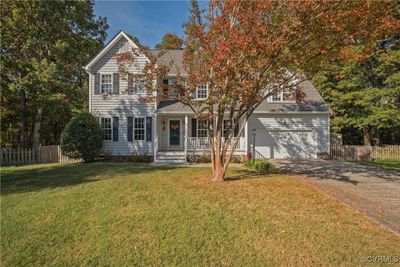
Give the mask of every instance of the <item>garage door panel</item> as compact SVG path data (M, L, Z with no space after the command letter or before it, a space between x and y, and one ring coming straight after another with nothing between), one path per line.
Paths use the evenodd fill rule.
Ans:
M311 131L263 131L256 135L256 152L267 158L315 158L317 153L316 152L316 145L315 134Z

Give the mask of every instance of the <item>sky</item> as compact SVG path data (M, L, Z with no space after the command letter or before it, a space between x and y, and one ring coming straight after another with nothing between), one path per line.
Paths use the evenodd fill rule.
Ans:
M163 35L168 32L174 33L181 37L183 36L183 23L187 21L189 14L188 10L190 6L189 1L96 1L94 7L95 15L103 17L107 17L107 22L109 26L106 44L118 31L122 30L136 36L142 44L152 48L161 41Z

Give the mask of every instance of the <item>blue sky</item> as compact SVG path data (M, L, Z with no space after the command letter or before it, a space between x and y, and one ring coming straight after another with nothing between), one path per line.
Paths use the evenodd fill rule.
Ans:
M189 14L188 10L190 6L189 1L96 1L94 9L97 16L107 17L107 21L109 25L107 42L120 30L128 32L138 37L142 44L152 47L159 43L165 33L170 32L177 34L179 36L183 36L183 23L187 21Z

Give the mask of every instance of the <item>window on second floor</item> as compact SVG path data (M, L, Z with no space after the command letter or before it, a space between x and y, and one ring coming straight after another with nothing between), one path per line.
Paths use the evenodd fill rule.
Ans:
M109 93L113 91L113 87L112 74L101 74L101 93Z
M207 131L208 127L207 128L208 121L206 120L197 120L197 137L208 137L208 129Z
M119 53L126 53L128 50L128 44L127 42L125 43L120 43L119 46Z
M292 93L288 91L282 91L284 90L277 92L269 97L268 100L270 102L295 102L295 100Z
M196 88L196 99L206 99L208 96L208 86L206 85L198 85Z
M103 131L103 140L112 140L112 131L111 118L107 118L101 117L100 119L101 127Z
M133 87L136 93L139 94L146 94L146 89L144 81L140 80L137 80L133 82Z

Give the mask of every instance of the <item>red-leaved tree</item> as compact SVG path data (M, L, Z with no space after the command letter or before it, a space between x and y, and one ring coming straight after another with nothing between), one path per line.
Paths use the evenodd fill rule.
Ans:
M174 65L158 66L157 59L162 53L155 54L144 48L139 48L117 56L121 73L127 74L128 67L138 55L145 54L150 60L141 73L134 75L136 79L143 80L149 93L143 101L153 101L171 98L171 91L176 99L192 109L196 117L210 120L208 133L213 174L212 181L223 181L230 160L240 139L233 137L234 128L239 126L238 136L242 135L248 118L259 105L272 95L281 90L289 91L297 101L302 101L302 94L298 84L306 78L310 78L314 73L338 58L355 58L360 60L371 51L377 40L382 39L400 29L400 22L392 17L389 7L393 2L374 1L220 1L209 1L209 10L200 14L196 5L196 10L192 10L192 16L185 26L186 32L184 64L187 75L181 75L182 70L177 70L176 84L166 85L154 82L163 78ZM205 83L209 89L208 98L201 100L192 98L197 86ZM229 125L224 133L223 120L229 120Z

